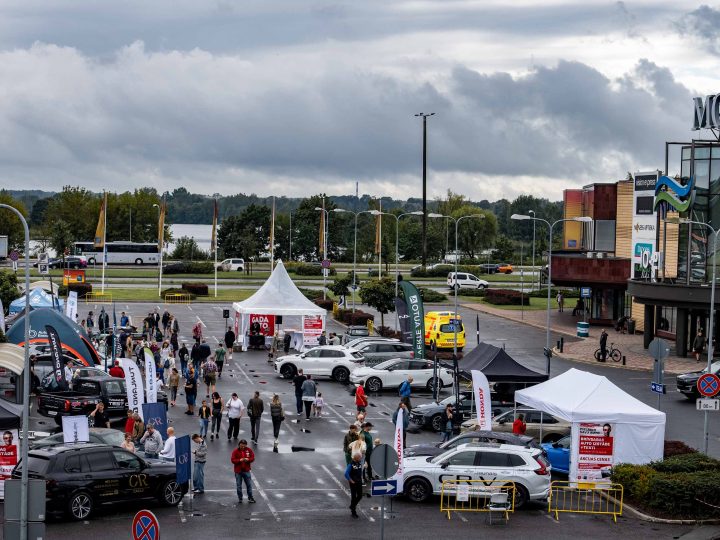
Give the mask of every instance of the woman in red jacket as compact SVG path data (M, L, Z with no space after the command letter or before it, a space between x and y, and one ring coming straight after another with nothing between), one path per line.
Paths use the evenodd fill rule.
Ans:
M368 405L368 400L363 387L360 383L356 385L355 401L358 412L365 412Z
M527 426L524 420L524 414L519 414L517 418L513 423L513 434L518 435L524 435L526 431Z

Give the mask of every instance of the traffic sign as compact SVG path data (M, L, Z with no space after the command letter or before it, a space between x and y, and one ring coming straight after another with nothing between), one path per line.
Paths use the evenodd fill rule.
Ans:
M652 382L651 385L651 391L660 394L665 394L666 392L666 388L665 384Z
M132 523L132 536L133 540L160 540L160 532L159 523L155 515L148 510L141 510L134 516Z
M581 287L580 292L581 290L581 298L591 298L591 288L589 287Z
M322 268L326 268L326 269L330 268L331 264L331 261L327 259L324 259L321 263Z
M696 400L696 406L697 410L702 411L720 411L720 399L710 399L704 398L706 399L701 398Z
M648 349L649 354L655 359L662 360L668 357L669 353L669 345L667 341L663 339L659 338L655 338L650 342Z
M9 254L9 258L12 260L10 261L18 261L19 259L19 252L15 250L14 250Z
M397 472L399 465L398 455L392 446L386 444L382 444L375 447L372 452L370 460L370 463L373 470L377 475L384 479L391 477Z
M38 254L38 270L40 274L45 275L49 274L49 256L47 252Z
M720 378L716 375L711 373L708 373L701 375L697 382L697 387L700 394L706 397L711 397L717 394L720 390Z
M397 479L388 479L386 480L373 480L371 486L371 496L382 496L397 495Z

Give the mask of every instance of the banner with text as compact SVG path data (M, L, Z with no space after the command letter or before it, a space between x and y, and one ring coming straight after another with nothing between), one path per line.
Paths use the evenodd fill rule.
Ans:
M416 287L410 282L404 280L400 282L400 286L403 292L409 317L409 324L411 335L411 341L416 359L425 359L425 339L424 312L422 296Z
M146 399L147 403L157 403L157 385L156 366L153 352L148 348L144 348L145 369L146 389Z
M319 315L313 316L305 315L307 316L303 316L303 345L306 347L312 347L317 346L319 342L318 340L324 329L324 317Z
M397 492L399 493L403 491L404 482L403 478L404 472L404 465L403 461L404 449L404 417L405 409L400 408L397 415L393 443L393 447L397 453L398 457L398 467L397 471L392 478L397 480Z
M492 431L492 413L491 396L488 379L481 371L473 370L471 372L473 384L473 388L476 405L478 424L478 430L488 431Z
M77 309L78 305L78 296L77 291L70 291L67 298L66 303L66 316L74 322L76 322Z
M141 374L140 370L133 359L122 358L121 360L121 366L125 374L126 387L128 404L128 408L134 412L136 412L144 419L142 408L144 401L143 388Z
M262 334L266 336L273 336L275 332L275 315L268 315L250 314L250 324L252 328L253 323L257 322L260 326Z
M400 324L401 340L403 343L412 344L412 334L410 328L410 318L408 314L407 303L401 297L396 297L394 301L399 323Z
M168 427L167 412L163 403L143 403L142 408L145 426L153 425L155 428L161 435L163 439L167 439L167 429Z
M62 344L59 335L53 326L46 325L47 336L50 348L50 352L54 376L59 388L62 390L67 390L67 382L64 376L63 358L62 351Z
M11 478L12 471L18 463L19 442L18 429L12 429L10 430L3 430L2 435L2 441L0 441L0 498L4 498L4 481Z
M586 482L610 482L610 470L613 464L614 442L614 424L606 423L574 423L572 427L572 433L571 437L573 442L569 479L573 481Z
M181 437L177 437L175 441L176 482L180 485L189 482L191 475L190 439L189 434Z

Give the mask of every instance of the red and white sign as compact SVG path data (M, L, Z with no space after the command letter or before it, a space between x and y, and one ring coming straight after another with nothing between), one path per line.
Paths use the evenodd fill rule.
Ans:
M275 332L275 315L264 315L250 314L250 328L256 322L260 324L262 334L266 336L273 336Z
M140 510L135 516L132 523L132 536L133 540L160 540L160 530L159 523L156 516L150 510Z
M492 415L491 396L488 379L481 371L476 370L472 370L473 389L477 408L478 426L478 430L488 431L492 430Z
M4 481L11 478L11 474L18 461L18 453L19 443L18 430L14 429L12 430L2 430L2 439L0 442L0 498L4 498Z
M697 384L697 387L700 394L706 397L711 397L716 395L720 390L720 377L712 373L706 373L699 377Z
M603 471L609 472L613 464L614 438L613 433L614 425L607 423L603 424L595 423L580 423L578 427L577 470L575 481L610 481L608 477L603 478Z
M324 318L319 315L317 316L303 316L303 346L310 347L317 346L319 338L324 329Z

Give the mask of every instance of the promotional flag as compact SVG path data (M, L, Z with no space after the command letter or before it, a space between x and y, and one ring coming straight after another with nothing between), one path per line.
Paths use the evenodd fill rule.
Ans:
M175 441L175 452L176 474L176 482L181 485L189 482L191 474L190 439L189 434L181 437L177 437Z
M270 244L271 260L270 258L271 266L271 271L274 263L274 255L275 233L275 198L273 195L272 205L271 220L270 239L269 246Z
M137 412L144 419L142 406L144 399L142 385L142 380L140 370L133 359L122 358L121 361L121 366L125 374L125 378L128 404L128 408L134 412Z
M62 344L59 335L53 326L46 325L46 330L49 344L54 376L59 388L62 390L68 390L67 382L64 376L62 348Z
M103 199L101 203L98 223L94 240L94 248L105 248L106 226L107 196L107 193L104 193Z
M319 253L322 253L322 257L325 258L325 248L324 250L325 242L325 213L323 210L320 214L320 222L319 245Z
M404 343L412 344L412 333L410 329L410 318L408 314L407 303L401 297L396 297L394 301L396 311L400 325L401 341Z
M0 302L0 330L4 335L5 333L5 318L4 309L1 299Z
M166 209L166 205L164 197L163 198L160 205L160 209L158 225L158 246L159 252L162 252L163 247L164 243L164 226Z
M70 291L66 300L66 316L76 323L77 310L78 300L78 295L77 291Z
M72 443L89 442L89 418L84 415L78 415L76 416L62 416L63 443Z
M212 224L211 243L210 249L212 254L216 253L217 245L217 232L218 210L218 203L216 198L214 201L213 220Z
M4 499L4 486L5 480L12 478L12 473L18 462L18 457L19 445L14 441L19 441L18 429L3 430L3 437L0 443L0 499Z
M409 317L409 325L411 336L411 341L416 359L421 359L425 358L425 340L424 311L422 298L417 288L409 281L404 280L400 282L400 286L403 292Z
M398 470L392 478L397 480L397 490L399 494L403 489L403 485L404 465L403 461L404 447L404 421L403 423L405 409L401 408L398 411L393 441L393 447L396 451L398 456Z
M145 426L153 425L155 428L161 435L163 439L167 439L167 430L168 426L167 415L164 404L160 403L143 403L142 408Z
M146 399L147 403L157 403L157 389L156 366L153 352L147 347L143 349L144 353L145 365L146 395Z
M481 371L473 370L471 372L473 384L473 388L476 404L478 423L478 429L484 431L492 431L492 412L491 397L488 379Z

